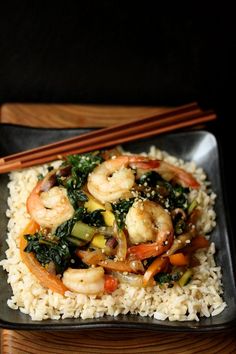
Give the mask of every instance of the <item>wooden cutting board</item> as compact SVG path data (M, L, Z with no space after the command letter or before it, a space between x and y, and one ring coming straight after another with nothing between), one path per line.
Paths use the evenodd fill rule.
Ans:
M118 329L86 330L71 332L14 331L5 329L1 331L1 354L36 353L64 353L99 353L104 354L109 353L113 354L118 353L161 353L165 354L174 353L178 354L207 353L220 353L224 354L232 353L236 353L236 338L232 330L224 333L212 334L165 333L137 330ZM2 106L0 121L2 123L19 124L28 126L41 127L65 128L80 127L103 127L144 117L148 115L154 115L166 111L167 107L151 107L111 106L83 105L62 105L57 104L53 105L37 104L6 104Z

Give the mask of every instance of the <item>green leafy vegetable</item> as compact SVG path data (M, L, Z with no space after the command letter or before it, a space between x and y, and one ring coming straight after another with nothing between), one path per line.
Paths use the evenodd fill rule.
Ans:
M127 200L122 200L116 203L113 203L112 205L112 209L114 213L118 227L122 229L124 227L125 223L125 219L130 207L131 207L134 202L134 198Z
M71 155L66 158L66 162L64 163L65 167L71 166L70 175L65 177L65 176L57 175L57 183L64 186L67 190L68 196L72 205L76 209L83 203L88 200L87 196L84 192L80 190L83 186L87 180L88 174L92 172L94 168L102 162L103 162L103 158L97 153L86 153L88 154L75 155ZM63 171L63 165L61 169Z
M44 177L42 173L38 174L37 177L38 181L41 181Z
M187 194L189 193L189 189L176 184L177 185L172 185L171 183L166 181L155 171L151 171L141 176L138 182L139 186L142 186L141 191L141 196L150 200L152 200L162 205L162 206L170 211L176 208L181 208L185 211L188 207L187 198Z
M67 182L67 186L69 189L72 188L81 188L86 181L87 179L88 174L91 173L96 166L103 162L103 158L95 153L86 153L88 154L76 155L71 155L67 157L67 161L71 165L72 165L71 173L71 177L69 178Z
M156 187L158 181L163 181L162 177L156 172L155 171L151 171L141 176L138 182L138 183L142 185L147 184L147 186L152 187Z
M68 189L67 194L69 199L71 203L75 209L78 207L78 203L80 202L84 202L88 201L88 197L87 196L83 191L71 188L72 189Z
M72 218L58 226L55 232L55 235L59 238L64 238L71 234L71 231L76 221L76 219L74 218Z
M70 262L71 258L71 254L68 242L63 238L59 239L55 237L51 240L42 233L38 232L33 235L24 235L27 240L27 245L24 252L33 252L38 261L44 266L52 262L54 263L56 268L56 272L61 274L68 266Z
M83 217L82 221L88 224L88 225L98 227L105 226L104 219L102 213L102 212L106 211L103 209L97 209L92 212L86 212L85 216Z
M189 193L189 189L178 185L173 187L172 188L170 195L170 204L172 208L173 209L178 207L183 209L186 210L188 206L187 201L187 193Z
M178 272L176 273L171 274L169 273L159 273L154 276L154 278L158 283L162 284L167 283L171 286L174 282L176 282L181 278L181 274Z
M73 218L70 219L62 224L56 229L55 234L58 238L61 238L66 237L71 235L72 229L75 224L77 221L81 221L88 225L97 227L104 226L104 221L102 213L105 210L101 209L98 209L92 212L91 213L87 211L87 209L83 207L79 207L76 211Z

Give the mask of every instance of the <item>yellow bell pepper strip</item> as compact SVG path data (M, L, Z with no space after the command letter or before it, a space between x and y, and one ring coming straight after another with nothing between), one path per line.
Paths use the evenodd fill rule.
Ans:
M87 197L88 197L88 201L84 203L85 209L86 207L89 212L92 212L98 209L104 209L106 210L105 211L101 213L103 215L104 221L107 226L113 226L114 220L115 222L115 217L113 213L110 211L105 209L105 208L104 205L103 205L95 199L88 193L86 193Z

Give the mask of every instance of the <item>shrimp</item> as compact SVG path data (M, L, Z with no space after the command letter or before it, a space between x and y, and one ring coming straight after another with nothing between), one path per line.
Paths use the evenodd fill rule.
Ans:
M146 159L145 161L144 159L141 161L134 162L134 167L143 170L148 170L155 171L161 175L164 180L176 182L182 186L185 187L190 187L195 189L199 188L200 185L198 181L189 173L182 169L167 162L163 160L150 160Z
M87 186L90 193L98 200L103 203L109 202L113 202L119 199L129 198L131 195L130 191L133 186L135 182L135 177L133 172L130 168L126 168L129 164L131 157L123 155L124 156L119 156L113 159L110 159L97 166L89 176Z
M68 198L67 193L65 188L56 186L52 188L45 192L41 192L43 181L40 181L35 187L32 191L27 200L26 206L28 212L31 216L40 226L52 229L55 228L64 222L70 219L74 214L74 209L71 204Z
M158 172L165 180L169 181L171 180L176 182L185 187L199 188L199 184L191 174L180 168L170 164L162 160L152 160L144 156L130 155L122 155L112 159L110 159L97 166L89 176L87 186L90 193L98 200L103 203L110 202L114 202L118 200L132 197L131 190L135 183L135 178L134 173L131 168L136 169L140 169L142 171L150 170Z
M140 200L135 202L128 212L126 218L126 225L131 243L140 245L129 247L128 252L131 257L142 260L143 259L160 255L167 251L172 245L174 237L174 233L172 221L170 216L164 208L158 204L148 200L144 201ZM145 243L149 241L152 243Z
M94 267L96 268L80 269L76 269L68 268L63 274L62 282L69 290L88 295L94 295L103 293L104 289L104 284L105 280L104 275L104 269L101 267Z

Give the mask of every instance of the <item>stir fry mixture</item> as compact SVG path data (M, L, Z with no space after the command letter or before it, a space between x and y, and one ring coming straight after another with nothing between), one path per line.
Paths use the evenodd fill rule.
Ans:
M22 234L20 240L20 250L22 260L43 286L63 295L67 290L89 295L100 295L114 292L121 282L128 282L131 286L146 287L165 283L171 288L176 282L180 286L185 286L191 279L194 267L200 264L194 254L197 249L210 246L207 239L198 232L197 222L202 213L196 201L188 202L188 196L191 190L199 188L199 184L193 176L182 169L161 160L155 160L139 155L121 155L118 151L99 152L68 156L59 168L50 170L46 176L39 176L39 181L27 199L27 210L31 217L31 221Z

